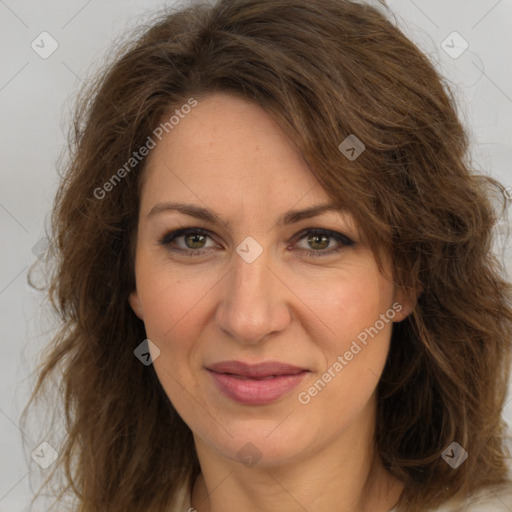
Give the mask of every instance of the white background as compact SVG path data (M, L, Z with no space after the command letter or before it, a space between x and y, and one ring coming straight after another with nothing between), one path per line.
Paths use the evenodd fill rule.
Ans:
M27 269L35 259L33 246L44 237L44 226L58 182L56 161L64 145L73 98L80 84L108 51L114 38L120 36L147 14L170 3L147 0L114 1L82 0L0 0L0 142L1 154L0 221L2 237L0 276L0 309L2 333L0 345L0 511L25 511L31 495L28 482L28 470L36 464L22 450L22 434L19 429L19 417L31 387L27 377L34 364L34 354L48 342L38 304L39 296L27 285ZM391 0L387 3L398 17L399 25L429 56L457 93L461 116L470 133L475 168L498 178L507 186L512 186L512 58L512 0ZM469 48L457 59L450 57L440 45L454 30L469 43ZM41 58L30 46L44 30L58 42L58 49L46 59ZM505 411L506 420L512 425L512 397ZM34 447L44 440L26 435L27 445Z

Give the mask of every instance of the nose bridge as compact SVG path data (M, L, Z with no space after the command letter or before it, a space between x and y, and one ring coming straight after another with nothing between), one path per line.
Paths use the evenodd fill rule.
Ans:
M237 247L237 254L233 255L232 271L228 274L228 278L217 314L217 321L220 328L239 341L248 343L257 342L271 333L284 329L290 319L282 287L270 269L271 257L269 250L258 249L254 242L247 239Z
M243 304L242 299L250 300L250 296L254 300L266 298L269 291L271 273L269 269L270 259L269 250L264 251L258 256L253 259L246 259L241 253L248 248L241 243L237 250L238 254L234 259L233 266L233 286L232 293L236 295L238 304ZM251 247L248 252L250 255Z

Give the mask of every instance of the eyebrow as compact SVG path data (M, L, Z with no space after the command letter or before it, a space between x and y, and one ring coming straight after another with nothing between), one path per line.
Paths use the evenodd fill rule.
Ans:
M158 214L165 212L174 211L212 223L222 224L229 226L230 222L226 222L216 213L208 208L190 204L171 202L163 202L155 205L148 214L146 218L150 218ZM334 203L322 203L300 210L291 210L285 213L278 219L277 224L280 226L296 223L302 220L312 218L329 211L343 212L346 209Z

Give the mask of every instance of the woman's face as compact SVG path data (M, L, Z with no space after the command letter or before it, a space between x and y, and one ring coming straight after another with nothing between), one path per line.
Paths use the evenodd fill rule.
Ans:
M195 441L225 457L248 464L278 465L311 455L342 437L347 428L371 428L375 421L375 390L388 354L393 322L402 320L409 311L396 287L379 272L374 257L362 241L350 214L336 209L300 214L331 201L287 138L264 110L252 103L224 94L213 94L201 100L151 151L142 190L136 254L136 290L130 296L130 305L145 324L147 336L161 351L154 361L155 371L172 404L194 433ZM187 233L172 234L183 227L195 230Z

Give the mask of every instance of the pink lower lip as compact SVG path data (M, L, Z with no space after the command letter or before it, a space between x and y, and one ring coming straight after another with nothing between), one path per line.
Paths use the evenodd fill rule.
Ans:
M249 405L260 405L272 403L289 392L300 383L308 372L306 371L293 375L283 375L264 380L250 379L244 380L233 375L229 374L218 373L208 370L219 388L226 396L237 402Z

